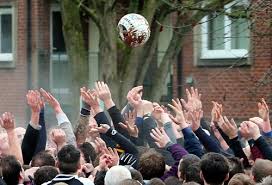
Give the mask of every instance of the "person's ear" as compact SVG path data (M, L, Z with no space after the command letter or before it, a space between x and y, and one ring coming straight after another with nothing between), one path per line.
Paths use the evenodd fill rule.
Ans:
M204 179L202 171L200 171L200 177L203 182L204 180Z

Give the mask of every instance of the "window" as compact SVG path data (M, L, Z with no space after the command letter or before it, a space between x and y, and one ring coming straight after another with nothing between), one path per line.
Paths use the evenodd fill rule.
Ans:
M10 6L4 6L0 7L0 62L8 62L13 61L13 19L13 8Z
M235 18L233 19L226 15L219 13L214 13L207 16L202 19L201 33L202 37L201 44L201 54L200 59L223 59L244 58L248 57L249 41L249 23L247 19L241 18ZM225 11L228 13L236 13L242 9L245 2L238 1L240 2L236 1L232 3L225 6Z
M71 65L69 61L67 56L63 33L62 28L62 21L60 9L59 5L51 4L50 25L50 45L51 49L50 62L50 89L54 96L65 105L72 104L71 99L72 91L71 93L72 85L72 76L71 78L72 70Z

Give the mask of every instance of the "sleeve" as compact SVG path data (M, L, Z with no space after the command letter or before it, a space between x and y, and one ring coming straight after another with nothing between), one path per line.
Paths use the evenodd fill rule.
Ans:
M182 146L178 144L168 143L166 148L167 148L168 151L171 152L173 158L176 162L175 163L171 168L171 169L164 174L161 178L162 181L163 179L163 181L167 178L171 176L173 176L177 177L178 167L180 159L185 155L189 154L188 153Z
M30 161L31 161L33 156L34 156L35 150L37 146L38 140L40 135L40 131L34 128L29 124L28 124L25 135L24 136L22 143L22 152L23 156L24 164L29 165Z
M272 150L268 144L265 140L263 136L260 136L256 141L255 139L255 144L259 149L263 155L265 159L271 160L272 162Z
M238 136L232 139L230 139L230 145L229 145L233 152L234 152L235 156L239 158L239 159L243 159L243 163L245 168L247 167L251 167L250 166L248 159L243 150L239 140L238 137Z
M156 144L155 144L154 140L150 135L151 130L157 127L156 121L151 117L148 117L144 118L143 124L142 135L143 133L143 138L147 141L148 145L152 148L157 148Z
M107 117L105 113L106 112L101 112L97 114L94 116L94 118L96 121L98 125L99 127L100 125L101 124L106 124L111 125L110 122Z
M184 136L184 146L185 148L188 152L197 156L200 158L204 155L204 150L203 152L202 146L199 140L198 140L190 127L187 127L183 129L182 128L182 132Z
M41 151L45 150L46 147L47 135L45 122L44 109L42 109L40 113L39 120L39 125L41 126L40 135L38 141L38 143L35 150L35 154L34 155L40 152Z
M76 146L76 140L73 130L72 126L68 118L65 113L60 113L56 115L56 116L58 123L59 128L60 128L65 132L67 140L67 144L70 144Z
M119 133L115 130L111 128L110 128L105 135L112 139L113 140L118 144L119 144L121 148L125 150L126 153L129 153L134 155L135 157L138 156L138 151L135 145L128 139L121 134Z
M128 138L129 138L129 136L126 130L123 129L119 124L120 122L124 123L125 121L122 115L121 114L120 110L115 106L114 106L109 109L108 110L108 111L113 122L113 124L116 130L123 135Z
M206 134L206 133L200 126L195 132L196 135L204 146L207 151L210 152L220 153L220 146L218 144L213 138Z

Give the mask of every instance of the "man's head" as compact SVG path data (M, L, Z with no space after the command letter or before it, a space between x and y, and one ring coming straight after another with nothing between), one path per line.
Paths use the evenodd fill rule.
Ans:
M234 175L230 180L228 184L229 185L252 185L256 184L254 182L249 176L242 173L238 173Z
M252 174L254 181L258 183L259 182L261 182L263 178L268 176L272 175L272 161L268 160L261 159L257 159L255 162L254 166L252 168Z
M229 171L229 179L231 179L235 174L240 173L244 173L244 170L243 165L239 158L235 157L230 157L228 158L230 170Z
M166 178L164 182L166 185L182 185L182 183L177 177L171 176L167 178Z
M228 178L229 170L229 164L227 159L223 155L216 153L206 153L202 158L200 164L201 174L200 172L201 177L205 183L205 184L214 185L220 185L224 183Z
M23 174L21 165L18 161L14 156L6 156L1 159L1 164L3 180L9 185L18 185L18 184L23 182Z
M119 183L126 179L132 179L130 171L125 167L123 166L113 166L115 167L111 167L107 172L104 180L105 184L106 185L119 185Z
M57 156L58 158L57 162L57 166L59 169L61 173L67 174L71 174L77 172L77 170L81 168L80 161L80 151L77 149L72 145L66 145L58 152Z
M149 151L141 155L139 162L139 170L141 173L144 179L145 180L149 180L156 177L162 177L165 171L165 162L163 156L157 152L151 151Z
M51 166L43 166L39 168L34 174L34 179L35 185L40 185L46 182L50 181L55 177L56 177L57 174L58 176L58 171L55 167Z
M95 160L97 156L97 155L93 146L88 142L85 142L79 146L79 148L82 153L84 157L85 162L88 163L93 163Z
M178 175L181 180L185 180L185 172L186 172L188 167L193 164L197 163L198 165L200 162L200 158L197 156L193 154L188 154L182 157L184 158L181 159L179 164ZM188 182L187 180L186 182Z
M184 180L185 182L189 182L193 181L199 183L199 184L203 184L203 180L201 180L200 175L200 164L198 163L194 163L190 165L189 165L184 174Z
M55 166L55 161L54 157L48 152L46 151L42 151L38 153L32 158L31 165L31 167L35 167L48 166Z

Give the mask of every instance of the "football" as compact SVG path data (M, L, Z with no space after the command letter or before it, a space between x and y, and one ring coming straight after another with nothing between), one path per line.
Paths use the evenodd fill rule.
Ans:
M138 47L144 45L148 40L150 36L150 28L148 23L146 19L141 15L133 13L125 15L121 18L118 24L118 28L119 36L124 43L131 47Z

